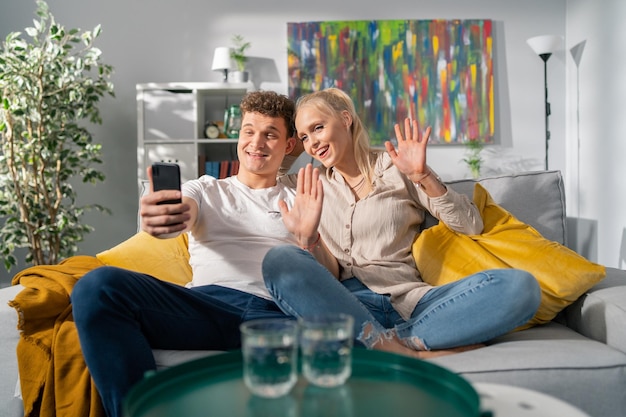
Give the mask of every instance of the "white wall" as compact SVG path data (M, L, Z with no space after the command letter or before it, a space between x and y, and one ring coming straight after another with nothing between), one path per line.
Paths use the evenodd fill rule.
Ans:
M293 21L381 19L482 18L495 20L495 57L497 93L497 139L502 145L489 151L488 172L504 169L538 170L543 168L544 148L543 63L526 44L526 38L542 34L566 34L566 6L572 3L583 9L595 10L596 0L473 0L433 0L417 2L413 0L357 1L318 0L314 2L234 0L218 3L201 0L184 0L156 3L150 0L49 0L50 7L58 22L70 27L89 29L100 23L104 29L97 45L103 50L104 61L115 67L116 99L106 98L101 106L104 124L93 129L97 141L103 142L106 183L96 186L80 186L79 195L84 202L101 204L113 209L113 216L89 214L85 220L97 228L81 246L83 254L94 255L134 234L136 221L136 133L135 84L147 82L192 81L220 81L220 74L210 70L213 48L229 44L232 34L241 34L252 42L250 56L274 60L280 81L259 83L260 87L286 93L287 56L286 23ZM566 150L566 126L571 137L571 123L566 124L566 94L570 94L570 83L566 84L566 64L572 59L563 52L554 55L548 62L549 93L552 107L550 169L570 170ZM0 6L0 38L31 24L35 8L35 0L3 0ZM462 160L463 147L432 147L429 152L429 163L446 179L468 176ZM585 178L607 181L610 166L600 164L584 173ZM585 205L585 214L591 218L620 215L616 206L595 211ZM580 10L579 21L569 20L568 33L575 26L591 30L583 17L588 10ZM604 145L595 147L598 161L611 138L615 143L619 137L606 134L602 138ZM614 248L613 253L599 258L608 265L617 264L617 254ZM615 238L606 231L603 247L615 245ZM592 201L599 198L595 182L588 197ZM581 68L587 79L594 77L589 66ZM607 22L597 20L598 32ZM607 123L598 123L598 129L607 129ZM616 8L621 0L611 0L611 4ZM584 56L583 65L592 60L590 56ZM595 69L603 69L600 59ZM593 89L587 88L585 94L590 95Z
M568 207L569 215L577 220L575 230L580 235L575 247L580 253L591 251L590 258L597 252L597 261L603 265L626 268L626 141L623 122L626 115L626 79L624 72L626 57L624 50L626 43L626 29L623 24L626 17L626 3L622 0L567 0L567 49L584 41L585 45L578 68L570 55L567 61L567 159Z

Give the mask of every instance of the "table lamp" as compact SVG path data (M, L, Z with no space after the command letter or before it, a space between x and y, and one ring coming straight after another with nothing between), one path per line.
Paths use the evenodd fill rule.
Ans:
M228 80L228 72L232 67L231 54L230 56L231 51L229 47L217 47L214 52L212 67L212 71L222 71L224 76L222 81L227 82Z

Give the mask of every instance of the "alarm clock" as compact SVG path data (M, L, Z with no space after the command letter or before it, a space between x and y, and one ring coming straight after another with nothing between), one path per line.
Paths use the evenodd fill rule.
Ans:
M204 133L206 138L213 139L218 138L220 134L220 130L217 124L213 122L208 122L205 124Z

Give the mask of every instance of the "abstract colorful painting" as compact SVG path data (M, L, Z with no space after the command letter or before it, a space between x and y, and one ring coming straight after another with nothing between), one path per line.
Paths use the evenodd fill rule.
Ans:
M329 87L340 88L351 96L359 113L368 129L374 146L380 146L387 140L395 137L393 127L395 123L402 122L407 116L417 120L421 129L432 126L431 144L463 144L469 141L492 143L494 135L494 97L492 20L380 20L376 21L339 21L288 23L289 94L292 98Z

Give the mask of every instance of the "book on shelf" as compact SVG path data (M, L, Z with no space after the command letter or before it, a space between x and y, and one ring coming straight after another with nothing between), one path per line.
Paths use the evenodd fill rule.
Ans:
M219 164L219 178L226 178L228 175L230 161L220 161Z
M224 160L222 161L206 161L204 164L205 170L205 174L213 177L218 179L222 179L231 176L236 175L238 171L239 165L239 160Z
M239 168L239 164L241 163L237 160L233 160L232 162L231 160L229 176L232 176L237 175Z
M199 154L198 157L197 161L198 173L198 178L206 173L206 164L207 160L205 155Z

